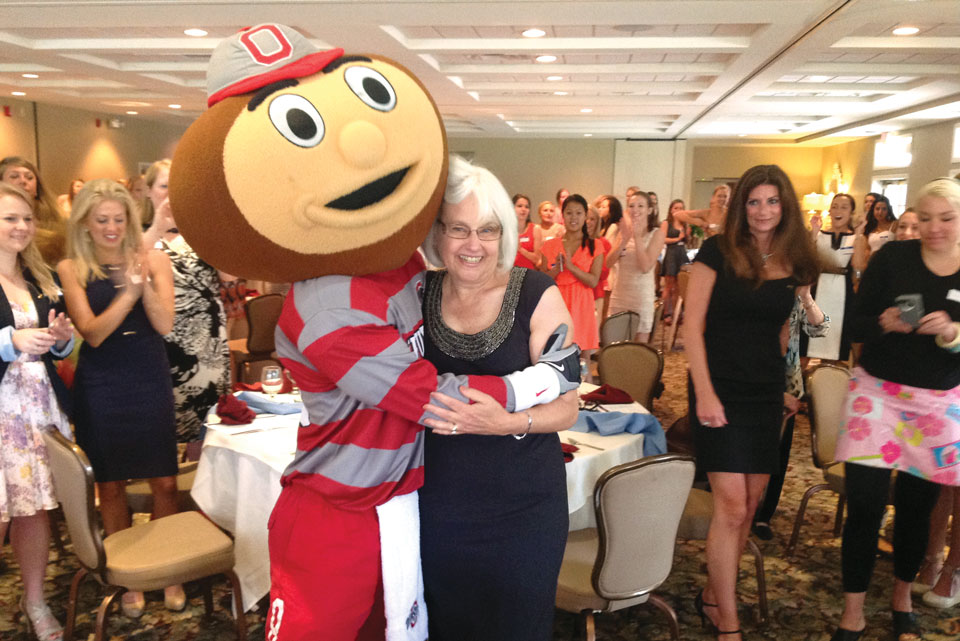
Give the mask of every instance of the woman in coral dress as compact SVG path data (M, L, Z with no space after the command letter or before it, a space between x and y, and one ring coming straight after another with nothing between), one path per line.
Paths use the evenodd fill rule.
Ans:
M580 194L572 194L564 201L563 212L565 231L562 238L554 238L545 242L541 249L542 256L541 269L554 279L571 314L574 324L574 340L580 347L586 360L590 358L590 352L599 347L598 330L594 309L594 289L598 284L603 261L599 243L590 238L586 224L587 202Z

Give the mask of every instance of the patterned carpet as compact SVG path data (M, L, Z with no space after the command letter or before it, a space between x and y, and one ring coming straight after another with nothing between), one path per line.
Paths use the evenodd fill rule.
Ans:
M811 499L795 559L782 557L800 498L807 487L819 481L819 472L810 464L809 423L802 414L798 419L791 463L779 509L773 520L774 540L760 544L766 556L766 574L772 621L762 627L756 623L756 583L749 555L742 562L739 590L745 639L827 641L840 617L841 605L839 540L831 536L836 497L823 491ZM129 620L117 614L111 618L108 629L111 640L217 641L234 638L227 583L221 579L214 584L216 610L212 619L205 620L197 586L186 586L191 599L185 612L171 614L162 607L162 593L148 594L148 610L138 621ZM692 600L705 579L702 542L680 542L677 547L673 572L657 592L673 605L679 615L682 639L707 640L713 637L701 628ZM605 641L637 640L662 641L670 638L665 616L649 604L597 617L597 637ZM31 638L15 614L22 585L11 549L5 546L0 571L0 640L25 641ZM862 637L866 641L886 641L891 638L888 602L892 581L892 561L880 558L867 599L868 632ZM663 396L655 402L654 412L666 427L686 412L686 360L682 351L667 352ZM58 561L55 550L51 555L47 584L48 598L56 617L64 619L70 580L77 564L69 553ZM960 608L938 612L916 601L916 610L928 641L944 641L960 639ZM76 639L92 639L96 608L102 595L97 584L91 580L82 587ZM557 612L554 640L567 641L583 638L583 626L578 615ZM264 640L263 618L258 613L247 613L250 640Z

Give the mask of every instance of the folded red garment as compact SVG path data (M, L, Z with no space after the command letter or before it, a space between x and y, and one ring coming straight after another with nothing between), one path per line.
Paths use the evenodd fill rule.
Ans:
M238 399L231 394L224 394L218 400L216 412L223 424L232 425L239 425L252 423L257 414L243 401Z
M574 458L573 453L579 450L577 446L565 443L561 443L561 447L565 463L571 462Z
M612 386L608 384L604 384L597 389L587 394L581 396L582 400L588 402L596 402L602 404L627 404L635 401L628 393L621 389Z
M250 384L239 382L233 384L233 391L262 391L262 385L260 381ZM294 384L291 376L285 371L283 372L284 382L283 387L279 393L286 394L291 393L293 390Z

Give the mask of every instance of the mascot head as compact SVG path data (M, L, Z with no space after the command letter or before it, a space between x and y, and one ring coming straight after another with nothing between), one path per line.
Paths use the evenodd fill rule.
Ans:
M406 262L429 231L441 202L447 171L446 137L438 110L423 85L401 64L374 56L344 55L343 50L320 51L291 27L263 23L222 41L212 55L207 76L209 109L187 130L177 147L170 176L170 202L180 232L201 257L220 270L243 277L286 283L329 274L359 275L397 268Z

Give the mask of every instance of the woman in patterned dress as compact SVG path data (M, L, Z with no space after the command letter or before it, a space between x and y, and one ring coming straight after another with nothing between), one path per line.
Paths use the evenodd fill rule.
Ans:
M146 175L148 187L147 209L154 213L152 225L144 234L144 245L161 248L170 259L174 274L175 314L173 331L164 337L173 380L178 442L188 442L200 439L203 420L207 412L229 388L230 376L225 312L220 294L221 274L201 259L177 232L167 196L170 160L156 161Z
M66 390L54 371L53 358L67 355L73 348L73 330L69 320L52 306L59 300L59 291L33 240L37 228L30 196L16 187L0 182L0 345L0 487L0 542L10 525L11 542L21 569L24 593L19 604L29 626L40 641L60 641L63 631L45 603L43 588L50 534L47 510L58 506L41 431L52 425L70 437L69 423L61 408L61 400L66 404Z

